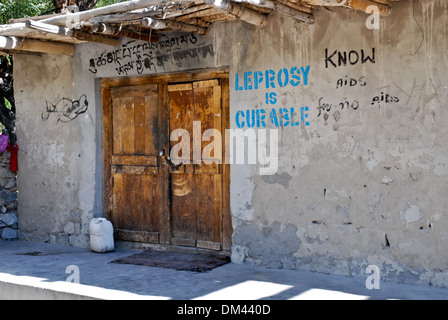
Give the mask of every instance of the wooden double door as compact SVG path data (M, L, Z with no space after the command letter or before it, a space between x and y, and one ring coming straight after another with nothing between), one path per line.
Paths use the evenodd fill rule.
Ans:
M207 72L202 74L185 74L129 79L105 79L102 83L103 121L104 191L103 199L104 213L114 225L116 239L136 242L196 247L214 250L231 250L231 228L229 198L229 166L223 163L225 149L219 136L210 137L203 133L213 128L215 133L223 133L228 125L228 77L226 72Z

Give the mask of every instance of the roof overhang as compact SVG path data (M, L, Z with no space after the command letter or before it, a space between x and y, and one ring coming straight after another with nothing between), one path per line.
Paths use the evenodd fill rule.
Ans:
M259 27L266 27L268 15L275 12L291 17L300 22L311 24L315 22L314 13L318 8L345 7L370 13L376 13L383 16L390 14L392 2L399 0L233 0L178 0L172 1L150 0L134 0L104 7L80 12L77 7L72 6L67 8L66 13L11 20L9 25L0 26L0 52L6 54L21 52L34 52L73 55L75 43L95 42L113 46L119 45L119 37L126 37L146 41L157 41L159 32L180 31L202 35L206 34L210 26L215 22L240 20Z

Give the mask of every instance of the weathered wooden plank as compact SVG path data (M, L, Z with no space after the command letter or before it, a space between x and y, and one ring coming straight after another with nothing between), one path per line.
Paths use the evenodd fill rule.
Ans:
M217 242L222 242L222 176L218 174L194 174L194 193L193 197L197 212L196 211L197 219L197 240Z
M116 239L133 242L148 243L155 244L159 243L159 234L160 233L156 232L134 231L130 230L115 229L114 235Z
M113 155L112 158L112 165L117 165L138 166L156 166L158 165L158 161L157 157L153 156L150 157L146 156L123 155L122 155Z
M180 21L184 21L190 19L198 18L202 18L207 16L214 15L220 12L220 11L215 8L208 5L205 5L205 8L201 10L191 12L187 14L181 16L176 19L176 20Z
M181 151L173 151L172 161L176 162L176 160L184 162L191 162L193 155L191 151L193 132L193 121L194 111L192 86L191 82L186 84L168 85L169 97L169 107L170 117L169 121L170 129L170 140L172 140L170 144L170 151L177 146L182 146ZM183 141L184 137L176 136L177 129L183 129L188 131L189 135L189 141ZM186 167L184 166L178 169L178 174Z
M391 6L368 0L346 0L348 1L336 0L327 1L325 0L310 0L308 4L319 6L343 6L369 13L367 10L368 7L372 5L378 7L378 12L381 16L385 16L389 15L391 11Z
M134 101L134 130L135 134L134 141L134 151L136 155L142 155L146 154L146 143L147 145L146 137L147 139L146 132L146 113L147 111L145 97L137 96Z
M182 22L189 24L198 26L202 27L207 28L211 26L211 23L203 20L199 18L194 18L192 19L186 19ZM176 18L176 21L181 21L181 19L180 18Z
M161 149L160 147L161 141L160 126L159 121L160 117L159 112L159 96L156 89L156 92L152 94L145 94L144 99L145 103L144 104L145 109L144 116L144 121L143 125L145 129L144 132L144 154L149 155L158 155Z
M222 191L222 220L223 218L222 227L223 237L222 241L223 245L223 250L229 251L231 250L233 229L230 205L230 167L229 162L223 161L222 167L222 182L223 186ZM229 86L229 78L221 79L221 115L222 113L221 122L221 131L223 134L223 141L225 141L225 130L230 128L230 100L229 95L230 91ZM224 147L222 151L222 159L224 159L227 152Z
M113 174L134 175L157 175L159 171L158 167L138 166L112 166L112 172Z
M114 131L112 135L113 139L113 147L112 151L114 155L126 155L124 142L126 135L128 135L127 129L128 125L126 122L128 117L126 117L126 113L128 113L128 106L132 104L134 98L124 95L122 96L116 93L115 88L112 92L112 114L111 114Z
M78 30L71 29L40 22L39 21L27 20L25 25L29 28L35 29L45 33L50 33L65 37L73 37L80 40L90 42L94 42L113 46L117 46L121 43L118 39L114 39L89 33Z
M208 241L204 241L198 240L196 243L196 247L206 249L217 251L221 251L223 249L223 245L219 242Z
M207 28L192 25L176 21L166 20L160 20L152 18L143 18L141 22L142 26L145 27L156 30L171 29L184 32L195 33L201 35L207 35Z
M195 191L194 178L194 174L181 174L173 173L171 176L171 184L172 196L171 205L172 209L171 216L171 228L172 226L171 234L172 238L193 239L197 239L197 204Z
M160 194L157 201L160 220L159 219L160 229L160 242L164 244L170 244L171 230L170 201L170 196L169 192L170 186L170 178L169 167L166 162L160 161L159 165L160 169L159 176L162 183L158 184L158 191ZM164 81L160 81L158 89L158 125L159 139L157 140L159 145L157 150L162 150L169 151L170 141L169 114L167 88L167 83Z
M186 16L193 13L204 10L210 8L210 6L206 4L200 4L196 6L195 6L182 10L174 11L169 13L165 13L164 15L164 19L170 19L183 16Z
M121 133L120 137L121 141L121 154L126 155L131 155L135 154L135 117L134 115L135 101L134 97L128 96L121 101L126 101L126 103L122 103L118 109L114 108L114 118L116 114L120 114L120 118L123 121L119 124L121 128ZM118 121L114 121L114 127L116 123L118 126Z
M206 0L205 2L210 5L212 5L216 8L224 12L229 13L248 23L258 26L263 27L267 24L267 16L264 15L256 11L249 9L238 3L236 3L226 0Z
M118 13L122 13L140 9L144 9L152 6L156 6L160 4L160 0L136 0L132 1L123 2L95 9L83 11L76 13L53 17L41 20L40 21L45 23L57 25L59 26L70 27L77 24L84 20L89 20L98 16L102 15L106 15ZM189 2L202 3L202 1L192 0L177 0L177 2Z
M197 88L201 88L218 87L219 85L219 81L215 79L211 80L206 80L194 82L192 85L192 87L196 89Z
M172 238L171 239L171 244L174 245L180 246L195 247L196 245L196 240L192 239L173 238Z
M216 80L201 81L193 83L193 88L195 104L195 120L200 120L201 124L201 133L195 135L197 141L194 141L194 145L196 144L201 146L199 158L203 160L196 163L194 172L197 174L220 174L219 165L222 159L221 157L222 151L221 126L221 89L219 86L219 81L215 79ZM210 141L202 141L204 136L205 131L211 129L216 129L220 133L215 137L210 137Z
M122 208L126 207L125 202L126 204L125 193L125 188L122 175L111 175L112 183L112 191L111 198L112 208L110 214L110 219L115 229L116 228L127 228L126 221L126 216L122 214L118 214Z
M92 25L92 32L96 33L100 33L105 35L125 37L138 40L144 41L157 42L158 40L158 36L151 32L140 32L138 33L130 30L117 27L102 23L96 23Z
M311 9L289 1L287 0L279 0L275 1L267 0L260 1L250 0L236 0L237 2L242 3L252 4L264 8L271 9L284 14L292 17L297 20L309 23L314 23L314 18L311 14L312 10Z
M15 37L4 36L0 36L0 50L15 50L29 52L35 52L56 54L65 55L74 55L74 46L71 44L56 42L35 40L31 39L23 39Z
M191 83L187 83L183 84L178 84L170 85L168 86L168 90L169 92L180 91L187 91L192 90L193 86L193 84Z
M102 86L101 90L101 94L103 115L103 132L102 136L103 154L103 212L104 216L110 220L112 220L113 203L113 191L111 169L111 157L113 144L112 117L112 105L111 92L110 88Z
M293 9L304 12L310 14L312 14L313 10L313 8L302 5L292 2L288 0L277 0L278 2L283 4Z

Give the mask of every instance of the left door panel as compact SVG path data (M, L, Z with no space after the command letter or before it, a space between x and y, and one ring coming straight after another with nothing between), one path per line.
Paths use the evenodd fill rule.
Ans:
M104 156L109 157L106 175L110 178L104 183L109 183L109 198L106 200L110 218L116 230L116 238L121 240L151 243L162 243L167 213L166 197L168 185L167 173L159 158L159 151L164 148L161 130L163 126L162 115L159 106L159 85L155 84L148 85L116 87L110 88L110 112L106 121L109 125L109 130L105 130L109 153Z

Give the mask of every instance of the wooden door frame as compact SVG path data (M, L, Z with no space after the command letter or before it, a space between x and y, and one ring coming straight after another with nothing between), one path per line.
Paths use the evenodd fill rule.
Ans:
M192 70L194 71L145 76L117 78L105 78L101 79L101 87L103 120L102 127L103 137L102 141L103 147L103 216L111 220L112 205L111 201L112 197L111 172L110 173L111 161L112 141L110 138L112 134L112 116L111 89L115 87L144 85L149 84L159 84L159 90L163 90L167 93L167 88L168 84L193 82L198 81L218 79L221 84L222 127L221 133L225 142L225 130L230 128L229 74L228 68L222 69ZM222 238L223 251L230 252L231 248L233 231L230 207L230 165L224 162L226 149L224 146L222 158L224 163L222 165L223 173L222 226L223 240ZM161 137L161 145L169 146L169 137L170 135L168 121L169 121L168 94L159 95L159 113L161 124L161 131L167 133ZM160 244L169 244L170 235L160 233ZM169 196L164 204L169 205ZM168 214L167 220L162 223L170 223Z

